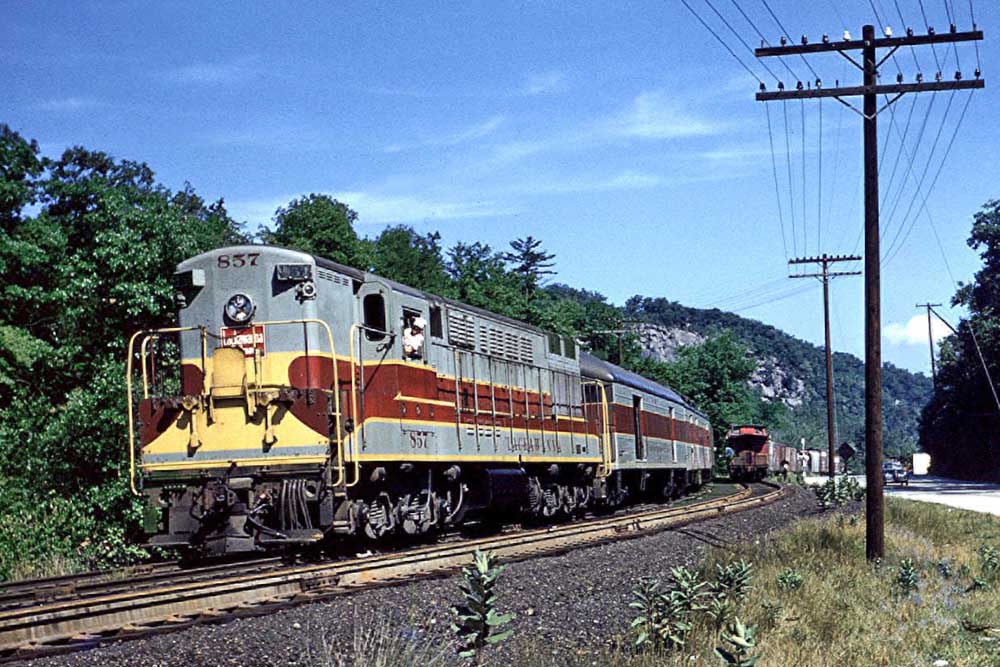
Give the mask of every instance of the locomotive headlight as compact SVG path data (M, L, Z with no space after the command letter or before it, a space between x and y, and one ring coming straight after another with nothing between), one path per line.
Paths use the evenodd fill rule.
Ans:
M245 324L250 321L255 311L255 305L252 299L248 295L241 293L237 293L230 298L226 304L225 309L225 314L229 320L235 324Z

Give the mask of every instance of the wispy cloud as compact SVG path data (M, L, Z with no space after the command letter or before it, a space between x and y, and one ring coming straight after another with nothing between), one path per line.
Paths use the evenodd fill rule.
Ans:
M358 212L359 220L364 223L399 223L418 222L428 220L443 220L516 214L516 209L490 201L467 201L410 195L396 195L359 191L348 191L334 195L337 199L345 202Z
M395 153L416 148L445 148L485 138L495 133L505 122L504 116L496 115L489 118L454 132L446 133L436 136L429 136L414 142L396 143L385 146L384 153Z
M694 116L684 111L678 101L661 92L641 92L623 112L607 121L607 129L611 134L646 139L670 139L718 134L724 130L722 126Z
M658 186L664 182L663 178L657 175L639 171L628 169L615 174L598 176L586 174L559 179L538 179L508 187L506 191L513 194L568 194L572 193L646 189Z
M38 103L35 108L42 111L63 112L69 112L97 108L105 105L104 103L92 97L83 97L69 96L71 97L57 98L48 100Z
M548 71L541 73L535 73L528 76L522 91L525 94L530 96L551 94L560 92L566 89L565 74L555 71Z
M255 59L247 57L225 62L199 62L181 66L166 71L164 75L167 80L177 83L204 85L226 83L231 83L244 80L258 72L258 68L254 65Z
M332 197L347 204L358 213L360 224L414 223L429 220L443 220L510 215L517 212L516 208L485 200L465 200L458 198L402 194L388 194L375 191L354 190L326 193ZM276 210L292 201L297 195L290 195L259 200L235 200L226 202L226 207L234 219L247 222L252 226L267 224L271 221Z
M926 345L928 333L926 316L916 314L904 323L890 323L883 328L883 333L886 339L895 344L916 345ZM946 337L950 332L946 325L935 318L932 322L931 331L935 343Z

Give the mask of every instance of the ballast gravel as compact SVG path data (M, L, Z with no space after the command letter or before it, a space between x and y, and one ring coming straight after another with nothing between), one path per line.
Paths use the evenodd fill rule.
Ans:
M559 555L536 558L508 565L499 582L500 609L517 613L514 636L489 653L488 664L512 667L525 652L546 651L560 664L567 655L593 653L625 634L632 611L628 607L634 583L641 577L664 577L671 567L698 564L706 549L752 540L818 511L813 494L794 486L794 493L777 503L643 537L583 548ZM221 624L196 626L183 631L104 645L85 651L33 660L32 667L65 667L76 666L155 667L181 665L189 667L308 665L314 667L351 665L355 642L371 638L371 628L380 628L377 641L421 644L428 653L441 654L450 640L450 606L459 602L458 575L377 589L357 591L330 600ZM428 667L427 653L412 658ZM460 664L450 654L445 664Z

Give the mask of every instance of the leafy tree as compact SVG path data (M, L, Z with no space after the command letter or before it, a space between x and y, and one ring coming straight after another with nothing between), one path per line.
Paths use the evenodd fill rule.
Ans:
M997 407L979 356L981 352L993 381L1000 379L1000 200L990 200L975 216L968 244L980 253L983 264L971 283L960 285L951 303L968 308L968 316L959 323L957 332L942 341L937 382L932 399L922 413L920 434L922 447L931 454L935 472L968 477L995 477L1000 464L1000 411Z
M358 236L355 229L358 214L346 204L323 194L314 193L292 200L287 206L277 209L274 218L274 228L264 228L260 234L261 240L265 243L293 248L343 264L367 270L370 265L369 247Z
M541 241L530 235L522 239L516 239L510 242L513 252L506 252L503 256L504 260L511 265L511 270L520 278L527 308L530 308L535 292L546 275L554 275L553 262L555 255L545 252L541 247Z
M21 210L35 201L37 196L37 179L43 167L37 142L26 140L5 124L0 124L0 228L5 232L9 232Z
M170 325L174 320L172 276L175 265L187 257L243 238L221 201L206 205L189 186L176 193L157 183L149 166L78 147L67 149L59 159L40 158L37 146L3 127L0 142L0 192L4 193L3 229L0 233L0 265L5 279L0 289L0 394L7 415L0 423L0 502L25 530L0 530L0 578L7 575L32 554L58 555L83 566L124 558L131 552L125 540L128 526L136 526L137 508L127 491L125 401L123 389L125 338L136 329Z
M521 312L522 306L518 278L507 270L502 255L494 251L489 245L478 242L470 243L458 242L447 253L446 271L452 283L452 292L455 298L465 303L490 310L509 317L517 317Z
M400 225L387 228L377 237L373 244L373 267L375 273L399 282L447 297L451 292L451 283L443 259L439 233L435 232L421 235L409 226Z

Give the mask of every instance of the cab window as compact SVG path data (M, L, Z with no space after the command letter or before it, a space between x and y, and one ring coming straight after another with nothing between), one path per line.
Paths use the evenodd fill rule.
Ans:
M365 332L366 339L370 341L380 341L385 338L386 324L385 302L382 294L369 294L364 297L363 302L363 312L364 324L367 328Z

